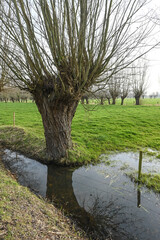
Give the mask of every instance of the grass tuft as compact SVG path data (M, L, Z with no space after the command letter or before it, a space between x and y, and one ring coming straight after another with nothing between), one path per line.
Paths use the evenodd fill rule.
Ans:
M160 174L143 173L142 172L140 180L138 180L137 173L138 172L133 172L131 173L130 173L125 174L129 177L135 182L145 186L149 189L152 189L154 192L159 193L160 193Z

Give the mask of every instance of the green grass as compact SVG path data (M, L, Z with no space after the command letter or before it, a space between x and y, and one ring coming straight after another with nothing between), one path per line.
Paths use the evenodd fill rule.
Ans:
M24 128L26 132L30 133L31 132L39 138L44 138L43 133L44 132L43 129L41 118L37 108L35 104L31 103L14 103L8 102L10 103L0 103L0 126L13 126L13 112L15 112L16 126Z
M117 105L113 106L103 105L96 105L85 106L85 109L80 103L72 123L72 139L74 143L74 149L69 152L69 160L73 162L77 162L81 163L85 162L96 161L102 152L120 150L118 151L136 150L142 148L150 148L160 150L160 106L150 106L155 100L160 102L159 99L143 99L148 102L150 100L150 104L140 106L130 105L130 98L127 105L123 106ZM0 103L0 137L1 141L15 146L18 151L23 141L24 149L28 146L28 153L31 146L35 146L37 153L40 146L42 156L45 149L43 128L41 118L35 104L31 103ZM16 118L16 127L21 128L20 132L11 128L6 128L6 126L12 126L13 122L13 112L15 112ZM15 138L20 140L15 145L14 144ZM24 134L21 133L22 129L24 130ZM91 111L86 111L89 107ZM19 137L16 136L16 131Z
M140 181L138 181L137 173L136 172L132 173L126 174L137 183L139 182L139 184L144 185L149 189L152 189L154 192L159 193L160 193L160 174L143 173L141 175Z
M160 194L160 174L155 174L143 173L141 177L141 178L140 182L145 185L146 185L147 188L152 189L156 192L159 192Z

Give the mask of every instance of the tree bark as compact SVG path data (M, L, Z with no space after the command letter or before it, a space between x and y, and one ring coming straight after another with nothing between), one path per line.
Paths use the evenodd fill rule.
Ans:
M116 98L112 98L112 105L115 105L116 103Z
M89 104L89 100L88 96L82 96L81 101L82 104L84 104L86 100L86 105L87 104Z
M135 99L136 101L136 105L140 105L140 97L136 97Z
M82 96L81 100L81 104L84 104L84 97Z
M86 99L86 104L89 104L89 99L87 95L85 99Z
M61 163L61 159L67 156L67 151L72 147L71 132L71 126L72 120L76 110L78 104L78 100L67 101L63 100L58 100L58 102L54 102L50 103L48 99L45 97L42 98L40 97L35 98L35 100L36 104L41 115L44 128L44 132L46 141L46 146L48 161L50 162L54 162L59 164Z
M109 106L110 104L110 98L107 98L108 102Z
M101 97L101 101L100 104L103 105L104 105L104 99L105 98Z
M121 97L121 104L122 106L124 102L124 98Z

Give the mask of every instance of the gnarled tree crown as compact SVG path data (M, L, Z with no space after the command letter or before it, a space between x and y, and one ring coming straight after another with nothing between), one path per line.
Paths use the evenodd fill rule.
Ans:
M6 35L10 42L10 46L6 48L4 44L0 45L1 58L11 70L10 76L20 88L30 91L34 95L39 90L43 89L43 93L51 100L66 98L80 99L81 95L92 85L107 81L114 73L125 67L138 57L137 52L137 47L142 45L143 41L151 30L142 16L137 14L146 3L146 0L44 0L1 0L0 20L3 26L3 32L2 41ZM136 14L139 18L136 22ZM8 10L9 8L10 14L8 15Z

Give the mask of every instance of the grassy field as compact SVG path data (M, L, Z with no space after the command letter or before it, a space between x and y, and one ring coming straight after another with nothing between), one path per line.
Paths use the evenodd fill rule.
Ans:
M71 161L87 162L96 160L100 154L109 151L115 150L126 151L130 149L135 150L142 148L147 148L160 149L160 107L154 105L154 101L158 102L160 99L149 99L152 106L145 105L137 106L128 104L127 106L114 105L94 105L92 104L88 106L79 104L77 111L72 124L72 138L75 145L75 151L71 151L69 156L70 156ZM1 141L13 146L16 150L29 151L31 149L41 157L43 158L43 152L45 148L44 134L41 117L34 103L0 103L0 137ZM16 120L16 128L12 129L13 121L13 112L15 112ZM132 100L128 100L129 103Z
M74 150L69 153L70 161L86 162L95 161L101 153L108 151L114 151L118 150L122 151L126 151L130 149L135 150L143 148L151 148L159 150L160 148L160 107L153 103L160 101L159 99L147 99L146 105L137 106L128 104L124 106L116 105L91 105L83 107L83 105L79 104L77 111L72 124L72 138L75 145ZM13 145L16 150L28 151L28 153L32 147L34 153L43 158L43 152L45 149L44 135L41 117L34 103L0 103L0 138L2 142L6 142L9 145ZM16 120L16 128L12 129L13 121L13 112L15 112ZM129 103L132 100L128 100ZM147 102L150 100L150 104Z
M143 100L143 105L139 106L133 105L133 98L126 101L124 106L120 106L120 100L117 101L117 105L97 105L91 104L88 106L79 104L77 111L72 124L72 137L74 144L74 150L69 153L69 161L80 164L90 162L95 163L98 159L100 154L109 151L119 151L138 150L142 148L148 148L160 150L160 112L159 99L150 99ZM26 188L19 185L6 171L0 162L0 239L52 239L52 235L56 237L55 239L68 239L85 239L83 234L79 237L80 233L76 233L73 227L67 219L57 210L50 204L35 196ZM45 161L45 144L44 135L41 117L34 103L12 103L0 103L0 142L14 150L17 150L27 155L40 160ZM154 190L160 192L160 180L159 175L152 175L142 174L141 183ZM13 112L15 112L16 120L16 127L13 129Z

